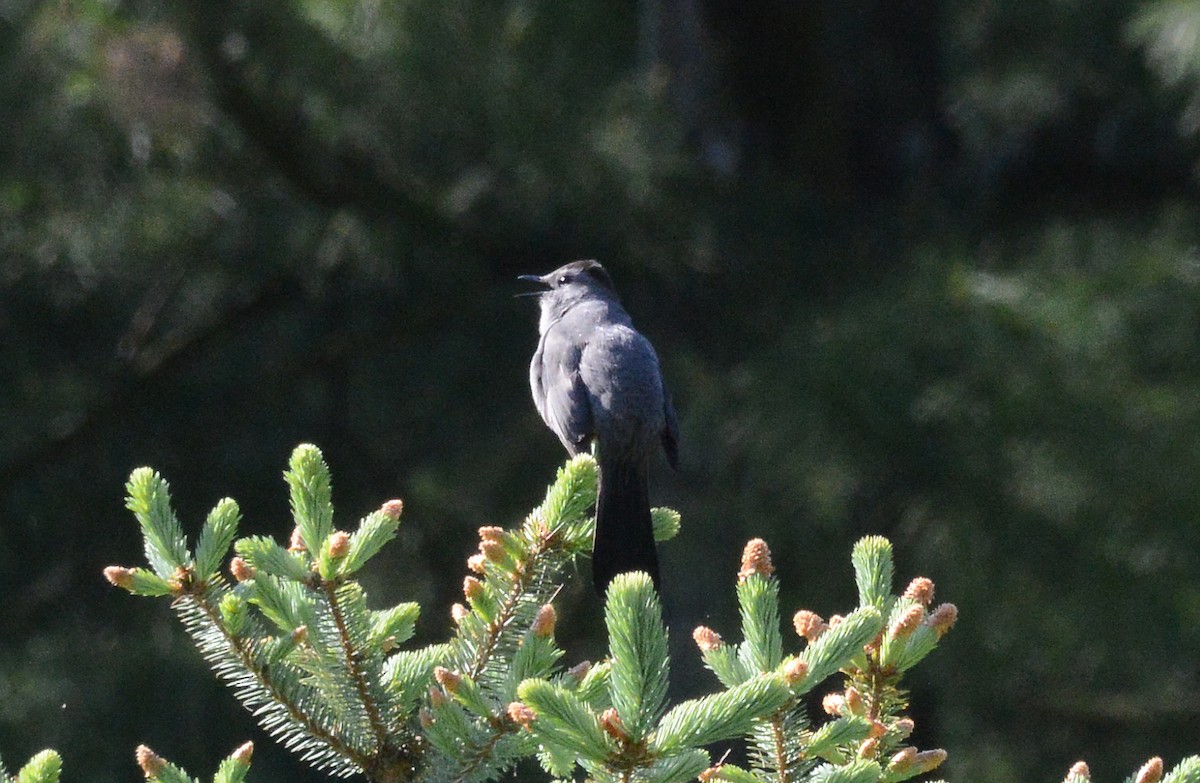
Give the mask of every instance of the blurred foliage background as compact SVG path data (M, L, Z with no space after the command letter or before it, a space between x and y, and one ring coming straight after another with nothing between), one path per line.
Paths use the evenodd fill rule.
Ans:
M327 452L344 525L393 496L407 500L402 537L366 582L378 602L421 599L423 639L443 638L477 526L515 521L535 503L564 455L529 403L526 374L537 318L513 277L590 256L608 264L636 321L657 345L682 418L684 470L655 475L655 500L682 510L685 533L663 551L681 697L712 687L687 636L694 624L735 627L732 583L742 542L760 534L773 545L789 606L831 613L851 606L850 544L866 532L893 538L903 579L924 573L963 611L959 627L913 680L919 745L950 750L945 777L959 781L1059 780L1072 761L1087 757L1098 779L1120 780L1153 753L1172 763L1200 749L1200 58L1200 1L945 1L513 0L227 0L165 4L140 0L0 0L0 746L12 764L48 744L63 750L71 780L134 780L133 747L142 741L198 772L259 731L210 675L163 607L112 591L99 575L103 565L140 562L139 538L121 499L129 470L148 463L168 476L189 529L225 494L241 502L248 531L288 534L282 470L292 445L312 440ZM601 654L599 609L581 579L564 594L564 643L579 658ZM258 743L257 781L322 779L267 742Z

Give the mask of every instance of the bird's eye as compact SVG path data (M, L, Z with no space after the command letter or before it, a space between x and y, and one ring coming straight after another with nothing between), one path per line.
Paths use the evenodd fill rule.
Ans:
M558 279L558 284L563 285L568 284L569 280L568 276L564 275Z

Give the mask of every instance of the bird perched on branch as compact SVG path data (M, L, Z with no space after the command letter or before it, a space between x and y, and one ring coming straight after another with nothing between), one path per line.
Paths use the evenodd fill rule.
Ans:
M539 343L530 366L530 384L537 411L573 457L595 443L600 474L593 553L593 578L596 591L603 595L610 581L620 572L645 571L659 587L658 561L653 534L648 482L649 460L660 446L672 467L678 467L678 425L655 352L649 341L634 328L604 267L595 260L575 261L543 276L524 275L519 278L537 285L540 306Z

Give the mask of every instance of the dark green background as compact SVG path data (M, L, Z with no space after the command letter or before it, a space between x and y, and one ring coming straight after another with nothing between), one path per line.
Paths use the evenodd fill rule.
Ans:
M662 552L679 697L713 688L688 637L697 622L734 634L733 579L742 542L763 535L774 547L787 610L845 611L854 602L849 547L868 532L893 538L901 579L927 574L961 611L960 625L912 677L919 745L949 749L949 781L1056 781L1081 756L1100 780L1121 780L1154 753L1171 763L1200 750L1200 52L1198 0L1007 2L996 0L644 0L638 3L531 0L216 0L192 3L0 0L0 748L12 767L46 744L63 751L69 781L138 780L131 751L141 741L203 776L244 738L256 738L256 780L320 780L270 743L206 671L164 603L132 598L101 580L103 565L140 563L140 543L121 488L131 468L149 463L169 478L188 530L225 494L242 503L246 531L288 534L282 469L293 445L310 440L326 450L343 526L396 495L407 502L402 534L364 578L375 601L421 600L420 640L442 640L478 525L515 523L539 498L563 454L530 405L525 377L537 318L513 278L586 256L606 262L638 324L657 346L682 419L683 471L656 466L654 498L683 512L684 533ZM601 655L597 604L579 578L560 598L570 661Z

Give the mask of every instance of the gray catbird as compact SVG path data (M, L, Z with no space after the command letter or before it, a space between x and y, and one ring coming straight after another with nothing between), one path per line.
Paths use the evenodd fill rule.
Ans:
M659 587L658 563L653 536L648 487L648 468L651 455L661 444L672 467L678 465L678 428L675 414L661 375L658 359L650 343L634 328L604 267L594 260L575 261L543 276L524 275L519 278L540 286L540 340L530 366L530 385L539 414L572 456L586 450L595 440L600 473L593 555L593 577L596 590L602 596L613 577L626 571L645 571Z

